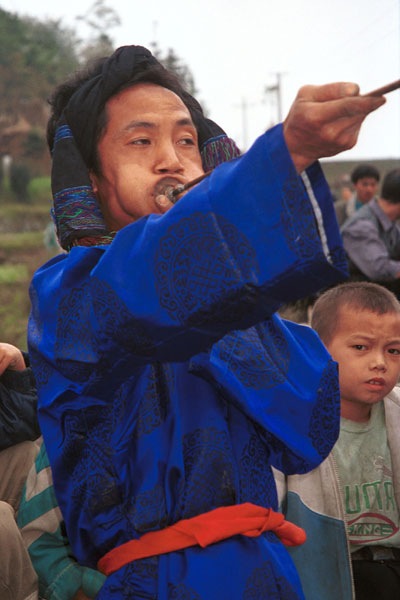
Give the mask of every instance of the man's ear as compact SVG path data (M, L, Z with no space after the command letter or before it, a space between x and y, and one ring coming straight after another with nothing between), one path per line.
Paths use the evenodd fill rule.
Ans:
M99 193L98 192L98 179L95 173L91 170L89 171L89 175L92 187L95 194Z

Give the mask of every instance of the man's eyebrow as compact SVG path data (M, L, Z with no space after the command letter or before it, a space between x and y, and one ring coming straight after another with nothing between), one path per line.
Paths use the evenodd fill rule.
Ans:
M190 126L194 128L195 128L195 126L191 118L184 118L179 120L178 120L176 124L179 126Z
M129 123L123 128L123 132L128 131L132 129L139 128L155 128L156 124L151 122L145 121L134 120Z
M157 126L157 124L153 122L137 120L134 120L130 122L121 130L120 135L135 129L143 128L146 129L155 129ZM185 118L179 119L176 123L176 125L182 127L189 126L196 130L196 128L191 118Z

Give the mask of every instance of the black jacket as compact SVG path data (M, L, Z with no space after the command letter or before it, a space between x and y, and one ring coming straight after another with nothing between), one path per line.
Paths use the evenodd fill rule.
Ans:
M39 427L37 416L37 397L36 386L32 370L29 366L23 371L6 370L0 378L0 450L24 441L37 439L41 434ZM26 364L29 365L29 360L28 356L24 354Z

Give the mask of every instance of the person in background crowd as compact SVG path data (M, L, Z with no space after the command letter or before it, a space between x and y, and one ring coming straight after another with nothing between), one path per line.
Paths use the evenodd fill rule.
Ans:
M364 205L368 203L376 196L378 189L378 185L380 178L380 174L377 168L372 165L364 164L360 164L351 172L351 181L355 190L348 200L339 200L335 203L335 207L337 219L340 226L359 209Z
M285 517L307 530L307 542L301 547L289 549L298 571L307 600L397 600L400 596L400 535L399 530L400 484L400 389L397 385L400 369L400 304L392 293L377 284L365 282L349 282L335 287L321 295L313 309L310 325L317 331L333 358L338 362L341 399L341 426L339 439L328 458L316 469L304 475L286 476L275 470L280 500Z
M19 505L22 489L28 473L39 449L34 440L40 436L40 431L36 412L37 406L37 397L35 381L29 363L29 358L13 345L1 342L0 347L0 544L1 551L0 570L0 599L5 600L35 600L37 596L37 578L15 520Z
M65 525L54 492L52 474L45 447L40 439L40 450L34 464L29 472L20 503L17 522L21 532L22 538L27 548L34 568L38 577L39 592L40 598L48 600L85 600L95 598L105 580L105 576L97 570L79 565L68 542L65 530Z
M341 229L344 247L349 258L351 277L355 279L365 279L380 283L392 290L398 297L400 293L400 227L398 223L400 216L400 169L394 169L384 176L381 196L370 201L345 222Z

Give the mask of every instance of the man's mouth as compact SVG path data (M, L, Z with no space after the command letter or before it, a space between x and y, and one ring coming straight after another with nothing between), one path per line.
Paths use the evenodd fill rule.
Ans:
M153 192L153 197L157 198L155 197L162 195L167 195L168 191L173 189L182 184L182 182L175 178L171 177L165 177L157 182L154 187Z

